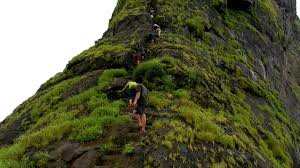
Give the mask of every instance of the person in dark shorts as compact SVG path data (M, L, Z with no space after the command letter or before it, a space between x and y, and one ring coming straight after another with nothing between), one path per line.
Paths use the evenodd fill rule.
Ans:
M135 56L134 54L135 64L139 65L142 61L143 60L144 60L146 56L145 49L141 44L141 42L137 43L137 44L134 50L135 50Z
M136 106L136 116L138 123L138 124L141 128L141 133L143 133L145 132L146 122L146 117L145 110L148 103L148 91L146 87L142 84L142 78L137 78L136 81L137 85L136 90L136 95L132 105L135 106Z
M135 62L138 66L141 62L142 60L142 54L140 50L138 49L136 49L135 56Z

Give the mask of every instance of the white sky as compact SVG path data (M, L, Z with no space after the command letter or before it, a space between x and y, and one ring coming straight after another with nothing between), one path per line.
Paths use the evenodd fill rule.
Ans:
M300 17L300 1L298 0L296 0L296 4L297 16Z
M46 82L48 79L64 69L69 60L81 52L94 44L94 41L102 37L103 32L107 29L109 20L116 4L117 0L0 0L0 75L1 79L0 84L0 122L8 115L21 103L34 94L42 83Z
M34 94L41 84L57 73L62 71L68 62L70 60L79 53L93 45L95 40L99 39L107 28L110 17L116 4L117 0L0 0L0 75L1 79L0 84L0 122L8 115L21 103ZM300 10L300 3L297 2L297 9Z

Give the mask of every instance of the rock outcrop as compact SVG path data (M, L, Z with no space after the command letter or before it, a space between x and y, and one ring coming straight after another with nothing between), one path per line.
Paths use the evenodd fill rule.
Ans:
M22 104L6 119L0 125L0 167L260 167L264 168L273 167L300 167L300 49L300 22L296 14L296 0L290 0L123 0L119 0L110 22L109 27L102 39L97 40L93 46L72 59L63 71L42 85L38 92ZM142 76L145 85L150 91L147 112L147 132L141 136L138 132L138 127L130 113L133 110L126 106L126 94L118 92L126 82ZM144 57L141 64L136 64L135 57L137 51L142 52ZM155 36L154 24L158 24L162 32L161 37Z

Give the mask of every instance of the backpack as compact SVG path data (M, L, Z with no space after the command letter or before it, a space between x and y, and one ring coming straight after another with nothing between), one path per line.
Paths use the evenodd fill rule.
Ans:
M141 89L142 89L141 94L143 97L145 101L145 104L148 105L148 92L149 92L147 88L143 85L140 86L142 86Z

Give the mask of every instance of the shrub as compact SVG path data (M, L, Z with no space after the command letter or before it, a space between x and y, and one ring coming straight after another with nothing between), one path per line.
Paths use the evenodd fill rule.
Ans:
M171 89L171 90L175 87L173 82L170 76L168 76L165 69L167 67L158 59L155 59L141 63L134 72L134 76L137 78L141 77L142 79L143 77L144 81L143 83L148 87L146 88L158 90Z
M134 151L134 146L133 145L129 143L129 144L124 145L122 153L125 154L132 154Z
M113 139L112 137L109 137L107 142L101 145L101 147L100 147L102 151L107 152L108 152L112 151L114 146Z
M210 27L211 29L211 25L208 20L207 20L200 16L196 16L191 18L190 18L186 20L186 23L189 27L196 37L200 37L202 38L204 34L205 28L209 29Z
M134 73L136 77L141 77L147 79L145 80L150 80L154 78L160 78L166 75L166 72L164 70L164 65L157 59L153 59L155 60L152 60L144 62L138 66Z
M110 85L113 80L114 77L118 77L125 76L127 73L128 72L124 69L107 69L109 70L105 70L99 79L98 83L100 91L101 90L102 90L106 87Z
M145 78L144 83L148 88L158 90L164 90L171 91L175 89L177 87L182 87L180 86L176 86L177 83L173 80L179 76L176 75L180 74L182 78L185 82L183 83L186 83L185 87L186 87L190 86L187 84L194 84L199 81L199 79L201 75L192 68L190 68L185 65L178 60L172 57L168 56L163 56L163 57L144 62L138 66L136 70L134 72L135 77L140 77Z

